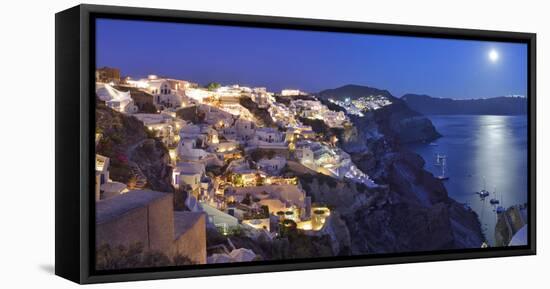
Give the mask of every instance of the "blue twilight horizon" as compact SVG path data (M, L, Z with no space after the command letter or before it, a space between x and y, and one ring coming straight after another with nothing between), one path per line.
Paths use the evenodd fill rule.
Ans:
M232 84L267 87L271 91L277 92L286 87L310 92L316 92L349 84L364 85L388 90L395 96L400 97L407 93L427 94L436 97L463 99L492 97L510 95L527 95L527 44L513 43L359 34L276 29L122 20L98 19L96 23L96 67L108 66L120 68L122 75L138 78L154 74L192 81L203 85L209 82L219 82L225 85ZM492 59L491 51L498 53L498 60Z

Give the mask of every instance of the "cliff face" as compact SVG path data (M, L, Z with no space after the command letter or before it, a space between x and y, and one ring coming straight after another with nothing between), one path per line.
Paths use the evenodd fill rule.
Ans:
M149 188L153 190L165 192L172 192L173 188L170 182L171 168L169 165L169 153L160 140L150 137L144 127L143 123L135 118L115 111L98 102L96 105L96 132L101 134L101 138L96 148L96 153L103 155L111 159L110 175L113 180L125 183L130 187L136 187Z
M355 127L341 138L340 146L349 153L357 166L382 186L372 189L346 181L329 180L323 175L304 176L300 178L302 185L315 202L325 203L338 212L328 224L326 231L334 236L331 240L341 240L333 244L334 254L363 254L439 250L465 248L479 248L485 239L476 213L466 208L449 197L443 183L423 168L425 162L420 156L405 149L403 144L414 142L428 142L440 136L429 119L409 108L402 100L394 98L389 92L370 88L361 90L359 86L348 86L343 89L330 90L321 93L322 98L333 97L360 97L366 93L386 96L391 100L392 104L368 113L363 117L349 116Z
M388 191L387 200L382 207L387 209L380 212L374 211L370 213L359 212L358 217L369 219L369 223L387 220L390 230L386 237L381 237L376 244L382 244L397 236L396 245L397 250L428 250L466 248L478 248L484 240L481 227L476 214L455 201L448 197L446 189L440 181L434 178L432 174L423 169L424 161L418 155L405 151L397 151L386 154L375 166L370 168L359 166L369 173L376 175L379 182L388 185Z
M154 190L164 192L173 192L173 188L170 179L172 171L172 168L168 165L170 161L169 154L166 148L160 140L148 138L142 141L134 150L133 154L130 155L130 160L136 163L140 170L146 178L149 187Z
M527 204L521 205L515 205L506 209L503 213L498 214L497 221L495 228L495 246L509 246L513 236L517 234L525 226L527 226L528 215L527 208ZM527 245L527 241L526 238L516 240L521 242L516 242L512 245Z
M418 164L423 161L413 154L389 153L374 170L385 170L379 174L378 181L385 181L389 186L371 189L349 182L330 180L326 176L318 175L300 178L304 188L315 202L326 203L338 214L331 214L331 219L324 230L332 237L334 254L338 255L425 251L464 248L479 248L483 240L480 224L475 213L468 210L448 197L444 187Z
M354 124L361 127L365 123L372 123L373 120L378 126L379 132L385 135L388 140L397 140L401 143L430 142L442 136L436 130L431 121L423 115L413 110L401 99L396 98L387 91L365 86L353 85L347 85L338 88L325 90L318 93L320 99L327 105L333 109L335 105L325 101L329 98L341 100L345 98L354 99L365 96L383 96L392 102L392 105L385 106L380 109L367 113L366 118L354 117Z
M401 144L420 142L430 142L440 137L441 136L436 130L431 121L425 116L410 109L403 101L394 98L391 105L382 108L378 110L374 111L374 118L379 127L381 133L385 135L386 137L398 140Z

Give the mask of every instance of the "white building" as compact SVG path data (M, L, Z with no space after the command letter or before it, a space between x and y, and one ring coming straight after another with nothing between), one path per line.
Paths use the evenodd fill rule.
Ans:
M306 192L296 185L280 184L278 185L265 185L259 186L235 187L234 190L235 199L240 202L248 195L256 199L260 199L259 204L269 206L269 212L273 214L284 208L292 208L290 207L304 208L305 206Z
M254 122L242 118L238 118L240 119L237 119L234 126L235 126L236 133L238 140L243 141L247 141L251 140L254 136L256 130L256 126Z
M270 159L266 158L265 158L258 161L257 164L260 170L264 171L272 175L278 175L286 165L286 158L280 157L281 156L276 156Z
M322 120L327 126L332 127L341 127L349 120L343 111L333 111L319 101L313 100L302 100L300 99L291 101L289 108L293 113L297 115L305 118Z
M205 124L201 125L188 124L180 129L179 136L180 136L180 140L176 150L177 154L181 160L192 161L204 161L202 160L217 162L215 155L207 152L205 148L219 144L218 133L209 126Z
M221 153L229 152L237 150L239 146L239 143L236 141L226 140L210 146L214 152Z
M268 93L265 87L257 87L252 89L251 99L257 104L259 108L266 108L269 106L270 102L270 98L272 97L270 93Z
M200 203L201 208L208 216L208 224L212 225L219 229L222 233L227 234L228 230L235 227L239 226L239 222L237 218L219 210L205 203Z
M171 84L168 80L164 79L153 79L148 81L147 91L153 95L153 103L159 108L177 108L182 106L183 100L183 92L179 93L178 94L178 90L172 88Z
M205 115L204 121L209 124L213 126L217 129L227 128L232 126L236 118L238 118L238 114L234 115L230 113L216 107L209 105L199 105L197 109L201 113Z
M238 103L240 98L241 97L243 93L250 93L251 89L247 87L241 87L238 85L234 85L230 86L223 86L216 89L214 97L223 103Z
M305 93L297 89L284 89L282 90L281 91L281 95L284 96L292 96L305 95L308 93Z
M255 140L258 145L265 144L275 144L280 143L284 144L283 135L281 132L274 128L268 127L262 127L255 130Z
M268 106L268 111L272 119L278 126L283 127L294 126L298 124L298 122L294 116L294 115L289 109L286 105L277 102L273 102Z
M109 168L110 159L101 155L97 154L96 155L96 165L95 174L96 178L95 193L95 200L98 201L101 199L100 189L101 186L109 181L109 173L108 166Z
M312 128L311 126L300 124L295 125L297 126L287 128L287 130L285 136L285 140L289 142L293 141L297 139L312 139L315 137L315 133Z
M205 164L198 162L181 162L173 169L172 176L172 182L173 186L177 189L186 185L190 186L193 192L199 193L198 191L201 185L201 179L205 173Z
M192 138L181 138L176 151L177 154L181 160L192 161L199 161L207 158L208 154L204 149L197 148L196 139Z
M138 107L134 103L129 91L125 92L120 91L114 88L110 84L102 83L96 83L96 94L99 99L105 102L106 106L110 107L110 108L119 112L126 113L135 113L138 111Z
M114 181L111 180L109 174L110 158L97 154L96 155L96 169L95 200L97 201L113 197L123 193L127 191L127 187L126 184Z
M214 93L205 89L201 88L186 88L184 92L185 96L194 101L198 103L203 103L204 99L212 97Z
M185 121L178 119L174 118L166 113L157 114L143 113L138 113L133 115L135 117L142 122L149 131L153 132L155 136L160 138L166 146L171 147L176 145L179 140L178 130L185 125Z

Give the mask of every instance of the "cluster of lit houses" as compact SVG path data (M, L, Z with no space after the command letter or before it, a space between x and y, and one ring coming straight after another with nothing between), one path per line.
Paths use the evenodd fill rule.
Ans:
M354 99L346 98L343 100L338 100L330 98L328 100L333 103L345 109L347 113L351 115L364 116L364 112L375 110L379 109L385 106L392 104L391 100L384 96L380 95L372 95L368 96L364 96L359 98Z
M170 254L178 253L191 256L196 263L231 261L250 261L254 254L243 247L223 256L210 254L207 258L205 226L216 227L222 234L230 234L237 227L273 238L280 234L281 226L294 228L308 234L321 234L325 224L330 217L330 211L326 206L313 204L301 186L300 180L285 170L288 164L297 164L335 178L346 179L372 186L377 186L353 164L349 155L334 144L321 141L310 127L301 123L299 117L322 120L330 127L343 127L349 120L345 113L330 110L319 101L295 99L288 106L275 100L274 94L263 88L253 88L236 85L208 89L191 82L154 76L137 80L128 78L122 81L109 76L109 68L98 69L96 89L97 97L113 110L135 116L152 133L164 143L169 152L172 169L171 182L175 190L187 191L185 202L187 211L183 212L166 207L160 213L168 224L163 226L168 232L156 230L156 234L172 234L173 238L143 235L152 233L149 229L140 235L129 230L140 230L139 225L127 226L127 211L154 206L151 202L160 202L175 195L137 189L129 190L125 184L111 180L108 173L109 159L98 154L96 158L96 187L98 242L112 240L128 240L128 236L151 241L156 238L164 240L149 245ZM276 127L259 127L254 115L239 103L242 97L249 97L258 107L268 111ZM132 97L132 92L137 90L149 94L157 113L142 113ZM178 110L188 108L201 117L201 121L195 123L178 117ZM307 95L299 90L284 90L279 94L284 96ZM148 226L151 216L137 216L135 222ZM216 174L208 171L212 167L224 168L223 172ZM250 155L259 151L264 153L253 159ZM184 242L195 242L191 246Z
M318 100L305 100L300 99L291 101L289 108L291 112L295 115L306 118L311 119L315 119L324 121L327 126L332 128L336 127L341 129L347 123L349 123L349 120L345 113L340 111L334 111L329 109Z

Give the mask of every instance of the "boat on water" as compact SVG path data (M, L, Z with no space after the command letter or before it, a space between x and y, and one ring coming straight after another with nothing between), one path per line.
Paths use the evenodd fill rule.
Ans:
M483 199L489 196L490 194L490 192L484 189L478 192L476 192L480 197L481 198Z
M490 199L490 204L492 205L496 205L500 204L500 199L499 201L497 194L496 189L495 187L494 193L495 197Z
M446 162L446 157L445 155L437 154L436 157L436 165L440 166L441 168L441 174L438 176L436 176L437 179L442 180L447 180L450 178L445 174Z
M435 161L434 165L437 166L441 166L446 158L446 156L442 154L437 153L435 157Z
M497 214L497 215L505 212L506 210L506 208L504 206L503 194L501 194L501 205L497 206L495 210Z
M475 193L479 195L481 199L484 199L490 195L490 193L487 189L486 191L486 181L484 177L484 188L478 192Z

